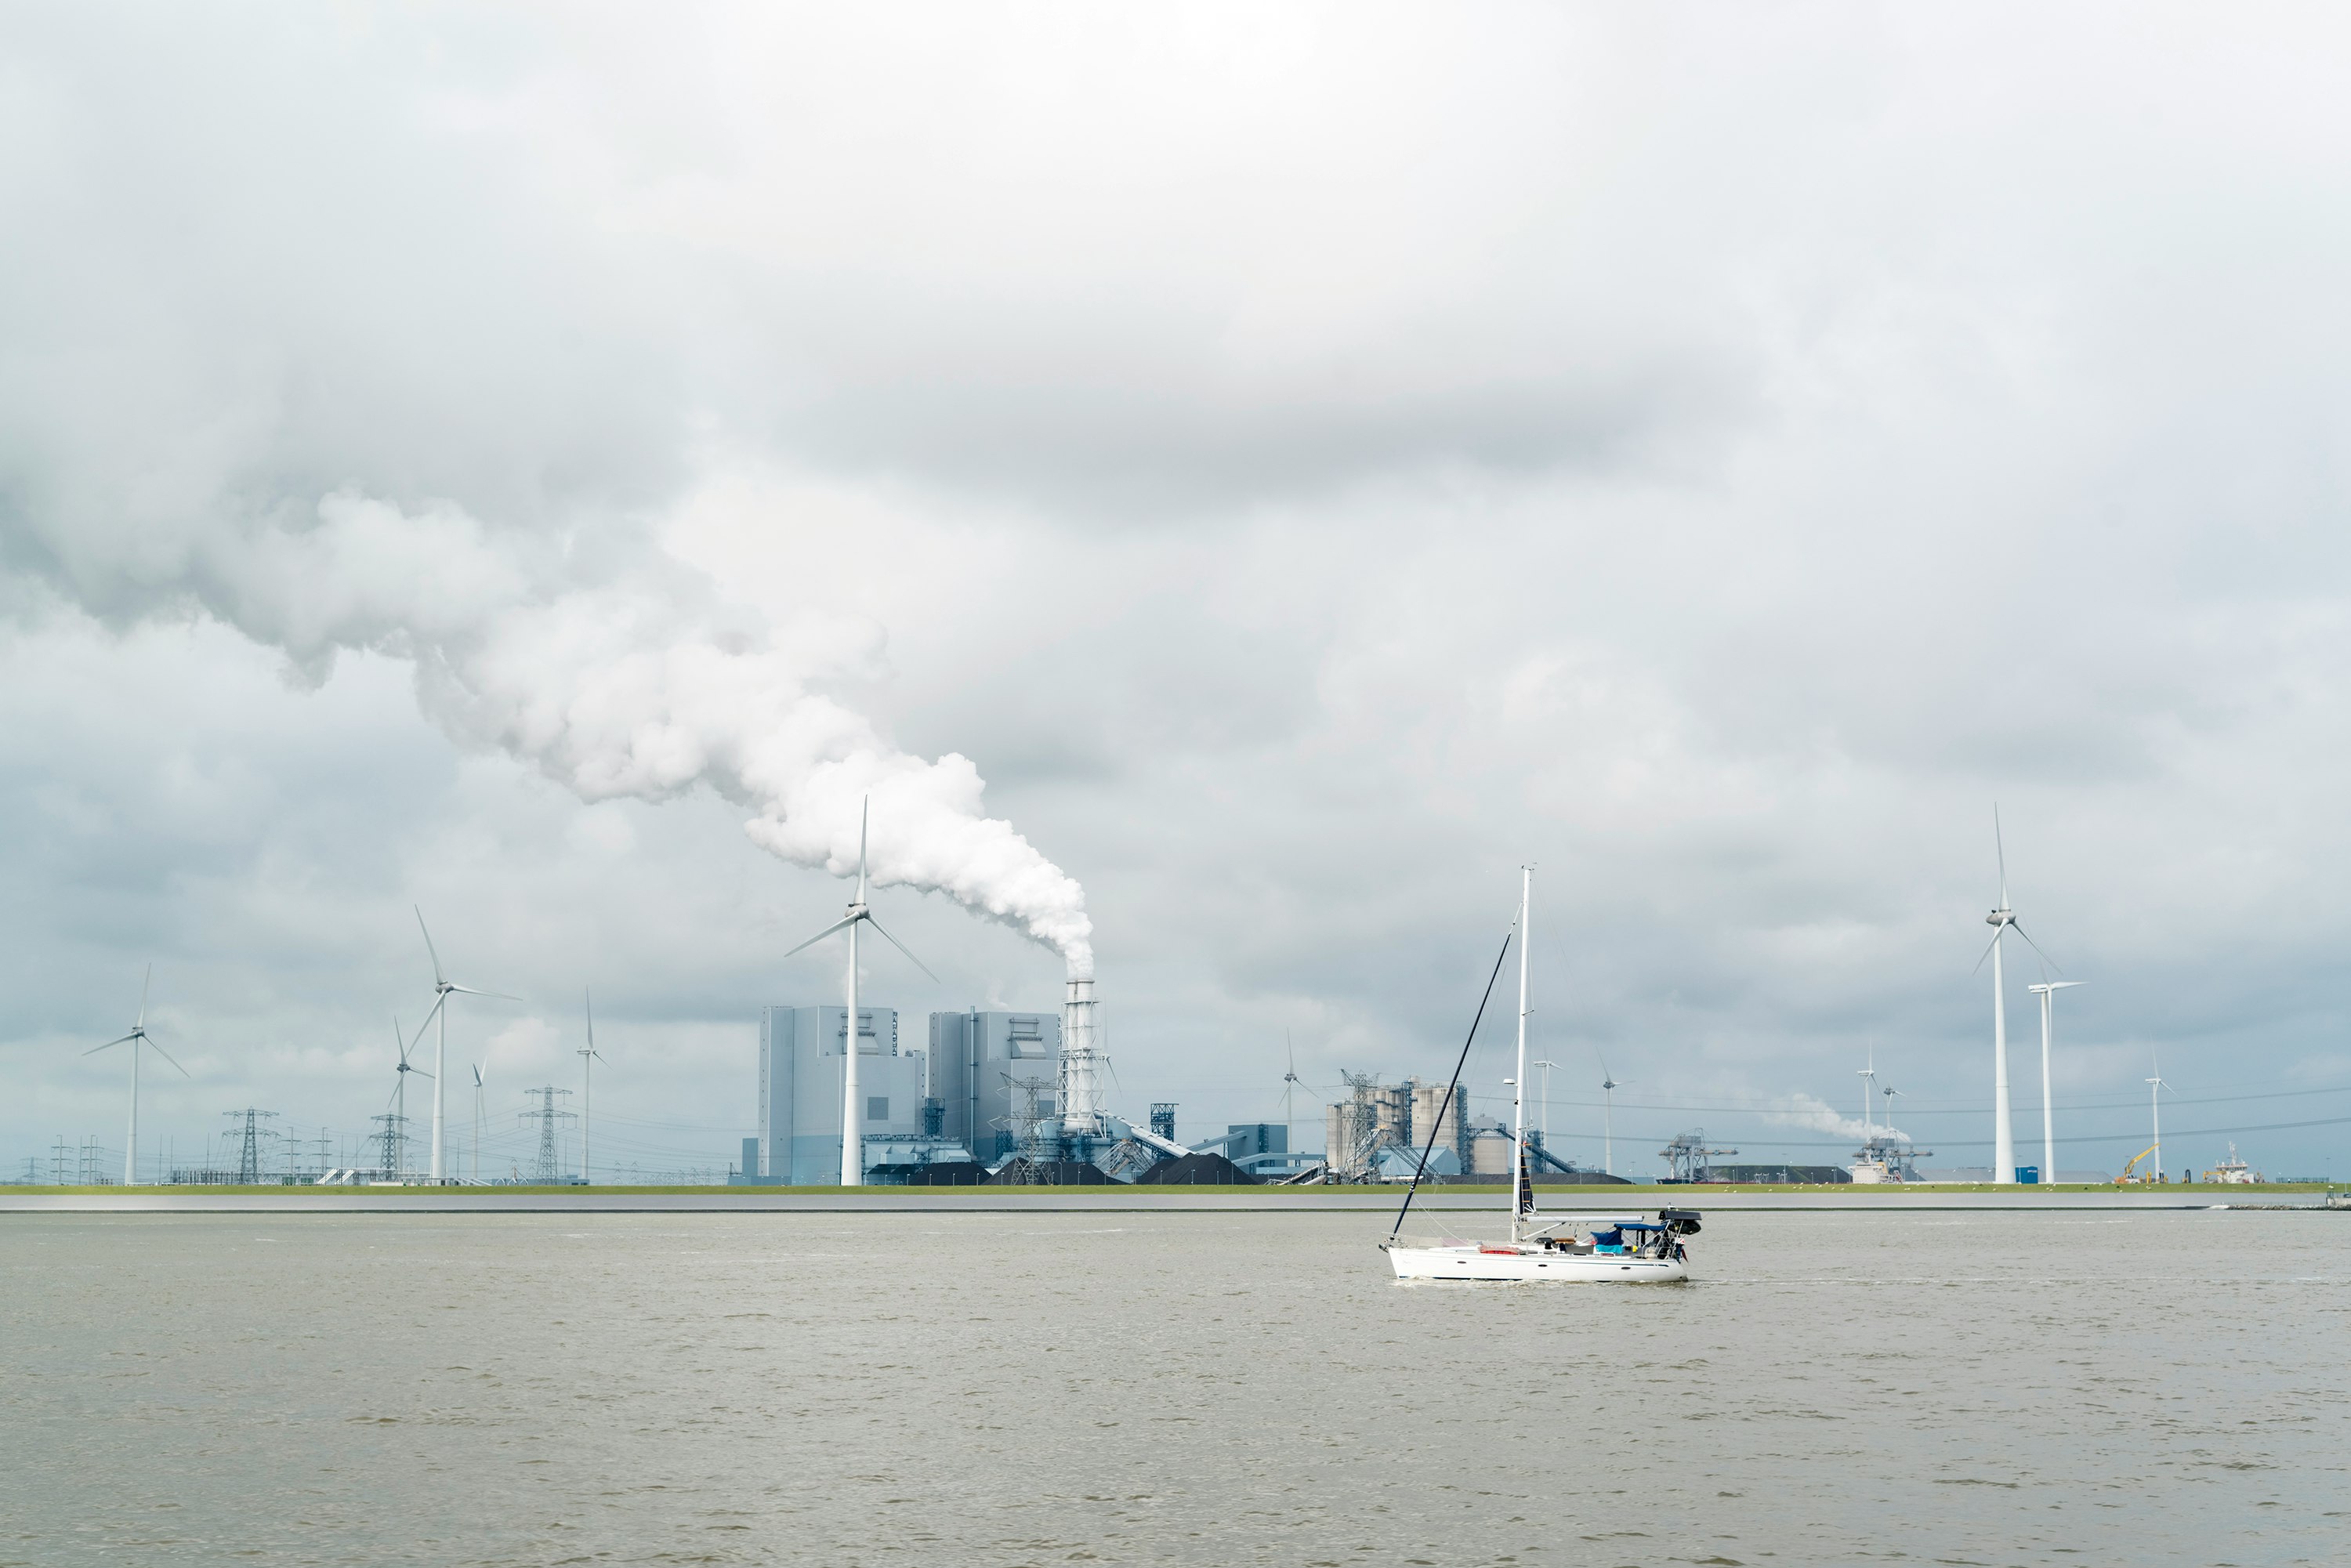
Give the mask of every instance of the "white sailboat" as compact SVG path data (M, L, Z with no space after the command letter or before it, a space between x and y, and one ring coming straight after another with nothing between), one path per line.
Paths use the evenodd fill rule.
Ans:
M1418 1183L1416 1176L1391 1237L1381 1245L1399 1280L1660 1283L1687 1280L1689 1270L1682 1238L1698 1233L1701 1217L1692 1209L1667 1208L1652 1222L1636 1213L1542 1215L1536 1210L1525 1145L1524 1087L1527 1078L1528 943L1531 871L1522 867L1521 903L1516 927L1520 956L1516 1077L1512 1080L1514 1169L1507 1242L1482 1242L1449 1238L1405 1240L1400 1233Z

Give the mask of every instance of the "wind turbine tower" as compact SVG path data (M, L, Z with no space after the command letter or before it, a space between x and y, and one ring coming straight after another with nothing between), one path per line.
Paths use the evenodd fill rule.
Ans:
M479 1184L479 1160L482 1127L485 1112L485 1081L481 1064L472 1064L472 1071L475 1098L475 1112L473 1144L472 1178L475 1185Z
M128 1034L84 1051L83 1055L96 1055L120 1044L131 1044L130 1106L123 1182L127 1186L136 1185L139 1088L139 1052L141 1046L153 1049L185 1077L192 1076L160 1047L145 1030L143 1021L152 979L152 964L142 980L141 1000L133 1028Z
M465 994L518 1001L519 998L463 987L448 980L443 972L419 907L415 910L434 968L436 1000L424 1024L428 1028L438 1019L434 1070L431 1076L434 1084L433 1104L429 1179L437 1184L444 1179L444 1117L447 1000L452 994Z
M843 929L849 936L844 1034L841 1186L863 1185L862 1129L864 1107L861 1099L859 1075L861 1043L859 936L861 926L869 925L935 983L936 977L875 921L866 903L868 821L871 798L861 805L860 849L856 893L843 917L784 955L786 958Z
M1603 1069L1604 1111L1604 1173L1613 1176L1613 1090L1625 1085L1614 1080L1603 1058L1594 1053Z
M1294 1092L1303 1082L1295 1072L1294 1051L1290 1031L1285 1030L1286 1071L1284 1077L1285 1089L1284 1093L1285 1139L1286 1145L1294 1151L1297 1145L1294 1126Z
M601 1059L594 1047L592 1023L592 1000L583 987L583 1006L586 1017L586 1043L578 1052L583 1059L582 1111L580 1115L582 1142L580 1169L581 1181L585 1183L590 1180L589 1168L590 1145L590 1080L593 1061Z
M2146 1080L2150 1087L2151 1129L2153 1136L2153 1166L2156 1182L2159 1183L2163 1180L2164 1169L2160 1149L2159 1092L2172 1087L2160 1078L2159 1069L2151 1054L2151 1065L2154 1069L2154 1075Z
M2023 928L2011 905L2005 873L2004 849L1998 811L1995 804L1995 840L2000 875L2000 904L1985 918L1996 930L1985 955L1991 961L1994 999L1995 1150L1992 1177L1997 1184L2013 1184L2016 1175L2005 1017L2002 939L2011 927L2039 954L2039 948Z
M2054 1182L2056 1169L2053 1141L2053 1112L2052 1104L2051 1055L2053 1032L2053 994L2055 990L2085 983L2077 981L2055 981L2031 985L2027 990L2040 997L2042 1033L2042 1083L2043 1112L2044 1149L2042 1179L2044 1183Z

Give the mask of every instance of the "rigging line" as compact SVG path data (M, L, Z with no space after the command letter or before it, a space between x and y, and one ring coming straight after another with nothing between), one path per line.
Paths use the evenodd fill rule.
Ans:
M1498 955L1496 963L1465 1041L1451 1081L1447 1087L1444 1107L1432 1121L1428 1144L1424 1149L1390 1238L1393 1242L1399 1234L1424 1173L1439 1128L1443 1125L1445 1112L1452 1108L1454 1093L1487 1005L1513 937L1518 933L1515 917ZM1457 1115L1457 1137L1459 1133Z

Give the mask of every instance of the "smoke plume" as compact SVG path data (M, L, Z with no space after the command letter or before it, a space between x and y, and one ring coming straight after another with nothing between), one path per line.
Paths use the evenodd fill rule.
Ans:
M1787 1105L1766 1112L1766 1119L1782 1125L1800 1127L1828 1134L1834 1136L1859 1141L1874 1133L1907 1143L1910 1141L1907 1134L1886 1126L1867 1129L1861 1120L1843 1117L1826 1103L1809 1094L1799 1093L1790 1096Z
M953 752L927 761L888 746L865 718L812 687L867 663L877 650L856 629L773 627L756 612L723 600L708 579L668 557L649 556L592 581L544 538L496 535L452 505L410 512L346 490L325 497L311 520L223 525L176 542L177 555L141 563L147 613L173 605L212 614L285 653L300 677L322 681L342 650L367 650L413 661L423 711L461 744L503 748L590 802L625 797L656 802L705 785L751 813L744 828L754 842L788 862L844 876L855 873L862 802L871 798L872 883L940 892L1058 950L1074 976L1092 973L1091 926L1081 888L1004 821L983 814L983 781L970 759Z

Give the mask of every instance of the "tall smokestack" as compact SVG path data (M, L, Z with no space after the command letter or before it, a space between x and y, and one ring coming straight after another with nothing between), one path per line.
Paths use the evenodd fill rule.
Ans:
M1101 1088L1098 1025L1092 977L1071 977L1067 983L1060 1071L1060 1092L1062 1130L1065 1136L1101 1137L1106 1134Z

